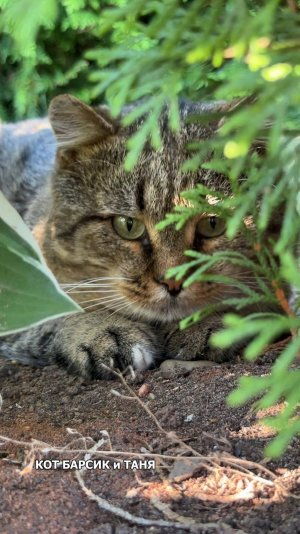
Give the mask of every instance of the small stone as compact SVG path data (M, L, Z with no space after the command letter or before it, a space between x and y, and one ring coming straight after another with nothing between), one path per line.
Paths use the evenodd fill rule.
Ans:
M214 362L205 360L187 361L189 360L173 360L169 359L162 362L160 366L160 371L163 376L167 378L180 374L191 371L196 368L205 368L212 367L218 364Z
M195 473L201 469L202 463L200 459L196 457L191 457L189 458L180 458L175 461L172 468L168 478L172 481L176 482L180 482L187 479L191 478Z
M138 392L138 396L141 397L147 397L150 392L150 388L149 384L145 383L139 388Z

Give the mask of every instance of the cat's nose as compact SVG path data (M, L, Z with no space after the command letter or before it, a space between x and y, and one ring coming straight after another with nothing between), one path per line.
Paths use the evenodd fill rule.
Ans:
M161 285L165 286L167 290L171 296L176 296L181 292L183 283L183 280L165 279L164 276L160 276L158 281Z

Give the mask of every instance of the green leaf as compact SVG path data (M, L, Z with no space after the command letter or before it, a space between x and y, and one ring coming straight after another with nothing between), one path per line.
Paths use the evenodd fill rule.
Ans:
M234 343L248 336L256 334L260 327L257 323L252 322L246 322L245 319L234 316L226 315L224 319L224 323L231 327L224 330L222 330L212 335L211 340L211 345L216 347L223 348L228 348Z
M279 434L266 448L264 452L267 457L274 458L281 456L287 447L293 436L299 434L300 430L300 422L299 418L291 422L289 422L288 427L281 429ZM263 419L264 424L273 428L275 421L271 419Z
M243 404L267 388L270 383L270 377L250 377L242 376L239 380L238 388L233 391L227 398L227 401L230 406L238 406Z
M292 284L299 289L300 289L300 274L299 267L295 259L290 252L284 252L286 253L282 254L281 261L282 265L281 270L281 272L283 276L288 282Z
M258 357L267 347L274 339L278 338L280 334L285 332L286 328L286 324L283 316L281 321L274 321L269 323L270 327L268 329L267 325L262 325L262 329L254 340L250 343L248 345L244 353L246 359L252 360Z
M8 334L45 321L50 318L55 318L70 313L78 312L82 309L61 290L55 278L46 265L32 235L16 211L9 204L0 192L0 318L0 335Z
M29 0L14 0L7 3L4 12L0 15L2 16L6 31L10 31L16 41L18 47L23 56L34 56L35 52L35 38L40 26L51 28L56 18L58 5L57 0L40 0L35 5L34 10L32 7L32 2Z

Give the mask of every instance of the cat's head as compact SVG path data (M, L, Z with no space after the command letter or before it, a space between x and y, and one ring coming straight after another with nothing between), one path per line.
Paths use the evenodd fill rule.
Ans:
M229 243L225 235L225 223L214 215L213 204L210 212L198 214L178 232L172 225L161 232L154 227L175 206L183 203L180 193L200 182L219 190L229 190L229 185L224 177L201 169L194 173L182 171L182 164L190 155L187 149L187 142L208 138L217 124L207 127L186 122L187 115L204 112L212 105L183 103L181 111L182 126L179 133L174 134L169 130L166 117L162 115L160 123L163 147L155 152L148 143L132 172L125 172L123 165L127 150L127 140L137 126L123 128L118 120L113 120L105 107L91 108L68 94L54 98L50 106L49 118L58 142L58 148L52 186L52 202L44 251L47 259L59 280L64 283L79 283L72 291L71 295L89 309L93 310L100 306L156 321L173 321L183 317L211 302L217 302L222 299L222 287L209 283L197 283L188 288L182 288L182 283L164 279L168 269L186 261L185 250L193 249L210 253L215 250L229 247L238 250L245 246L240 235ZM222 274L230 274L232 267L223 265Z

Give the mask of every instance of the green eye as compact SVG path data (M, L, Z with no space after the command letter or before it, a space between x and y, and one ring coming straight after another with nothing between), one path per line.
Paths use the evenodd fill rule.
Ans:
M217 237L224 233L226 226L225 221L219 217L213 216L209 216L211 217L204 218L199 221L197 225L197 230L200 235L206 238L212 238Z
M114 216L112 220L112 224L114 229L119 236L125 239L132 240L136 240L140 238L144 234L145 230L145 225L140 221L136 219L130 217L120 216Z

